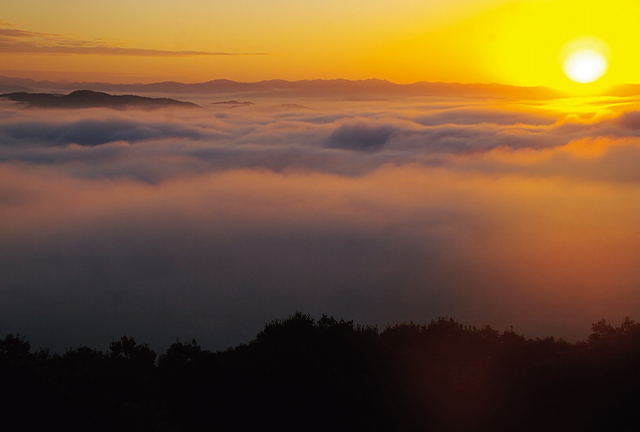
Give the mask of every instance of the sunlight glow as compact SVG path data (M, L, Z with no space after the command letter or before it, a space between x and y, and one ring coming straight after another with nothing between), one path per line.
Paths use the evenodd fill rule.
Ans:
M560 58L563 70L566 76L573 81L579 83L591 83L601 78L607 71L609 64L608 60L609 52L609 48L603 41L591 36L584 36L575 39L566 44L563 48Z
M602 77L608 68L608 62L603 55L595 51L589 49L585 49L573 53L568 56L563 65L564 73L572 80L579 83L591 83Z

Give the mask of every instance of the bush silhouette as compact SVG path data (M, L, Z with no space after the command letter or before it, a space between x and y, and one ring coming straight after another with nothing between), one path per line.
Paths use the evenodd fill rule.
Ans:
M575 344L551 337L530 339L509 330L501 332L489 326L474 328L449 318L440 318L427 324L402 323L380 330L324 315L319 320L298 311L284 320L272 320L250 342L217 353L204 349L195 341L174 343L158 359L151 347L125 335L112 343L106 353L84 346L67 350L63 355L51 354L45 350L33 351L26 338L10 334L0 341L0 422L4 430L33 429L64 425L66 430L119 430L188 431L201 429L231 431L350 431L357 430L380 431L640 431L638 411L640 404L640 325L627 316L617 328L603 320L593 324L589 338Z

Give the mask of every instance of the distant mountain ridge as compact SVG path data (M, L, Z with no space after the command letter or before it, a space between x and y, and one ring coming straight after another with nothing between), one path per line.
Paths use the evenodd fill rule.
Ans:
M572 96L570 94L544 87L525 87L497 84L473 84L430 82L418 82L410 84L398 84L385 80L376 79L354 80L339 79L325 80L320 79L292 81L282 80L267 80L255 82L241 82L224 79L220 79L199 83L184 83L172 81L150 83L118 84L103 82L71 82L66 80L56 81L38 81L26 78L13 78L0 76L0 92L64 91L89 90L98 92L218 95L242 95L242 97L318 97L360 99L423 96L511 99L545 100ZM612 88L601 96L640 96L640 84L624 84Z
M69 109L82 108L93 108L100 107L116 109L134 108L153 109L170 107L191 108L199 107L197 105L189 102L185 102L167 98L152 98L133 95L111 95L103 92L99 92L88 90L78 90L66 95L62 95L47 93L35 93L21 92L9 93L0 95L0 99L23 103L29 107L42 108L65 108Z
M23 88L71 91L82 89L105 92L159 93L176 94L240 94L257 97L321 97L354 98L430 96L445 96L536 99L551 99L565 96L561 92L542 87L524 87L496 84L470 84L431 82L419 82L411 84L398 84L385 80L374 79L358 80L335 79L331 80L302 80L298 81L270 80L255 82L239 82L226 79L219 79L201 83L183 83L171 81L142 84L116 84L101 82L37 81L29 79L0 77L0 86L19 86Z

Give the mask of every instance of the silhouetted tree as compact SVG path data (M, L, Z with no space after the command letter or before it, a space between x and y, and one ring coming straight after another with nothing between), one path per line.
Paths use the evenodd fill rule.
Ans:
M40 429L63 424L70 431L144 430L165 431L219 430L230 431L276 430L281 431L385 431L490 432L503 431L639 431L640 381L640 325L626 316L618 328L602 320L594 324L586 341L571 343L551 337L528 339L510 329L502 332L487 326L475 328L449 318L440 318L427 324L403 323L380 330L324 315L317 322L312 316L297 312L286 319L268 322L252 341L218 353L205 350L195 341L173 343L155 365L156 354L149 346L125 335L112 343L106 353L83 346L68 350L61 356L42 350L33 352L26 338L9 334L0 341L0 424L3 430Z

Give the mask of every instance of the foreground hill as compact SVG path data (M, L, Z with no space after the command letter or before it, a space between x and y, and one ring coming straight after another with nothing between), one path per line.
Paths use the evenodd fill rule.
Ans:
M35 93L19 92L0 95L2 99L23 103L29 107L54 109L57 108L74 109L85 108L97 108L101 107L105 108L118 109L134 108L143 109L153 109L173 107L178 108L190 108L199 107L195 104L167 98L153 98L131 95L111 95L106 93L87 90L78 90L67 95L63 95L46 93Z
M470 327L451 319L440 319L427 325L400 324L381 331L324 316L319 321L298 312L286 320L270 322L250 343L222 352L210 352L195 343L176 342L156 361L156 352L126 336L112 343L108 353L85 347L69 350L61 356L42 351L32 352L28 341L9 334L0 344L0 414L5 430L36 430L64 424L66 430L267 431L436 431L440 432L505 431L640 431L640 324L627 318L616 328L603 320L593 325L589 340L573 344L550 337L533 340L509 331Z

